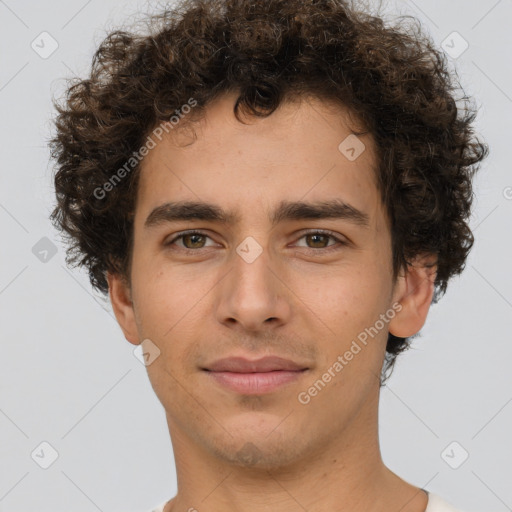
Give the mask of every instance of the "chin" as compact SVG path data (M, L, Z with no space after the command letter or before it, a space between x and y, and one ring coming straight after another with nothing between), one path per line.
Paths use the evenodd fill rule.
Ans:
M273 422L269 422L256 428L241 429L240 428L235 432L227 427L227 433L220 439L215 441L210 438L204 441L205 446L218 458L236 466L261 471L271 471L296 466L298 461L309 452L302 432L293 433L282 428L278 432L276 428L283 419L274 417Z
M296 447L289 449L281 443L279 449L277 443L245 441L236 452L233 446L217 452L216 456L221 458L237 467L260 471L268 471L281 470L291 466L295 466L297 461L297 456Z

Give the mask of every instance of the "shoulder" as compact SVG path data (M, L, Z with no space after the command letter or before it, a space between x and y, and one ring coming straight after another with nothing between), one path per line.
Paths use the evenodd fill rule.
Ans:
M456 508L450 503L445 500L440 496L432 492L428 492L429 496L427 507L425 512L464 512L460 510L461 509Z
M438 495L429 491L429 498L427 506L425 512L464 512L457 508L456 508L451 504ZM167 501L162 503L148 512L163 512L164 507Z
M151 510L146 512L163 512L165 506L167 502L168 501L165 501Z

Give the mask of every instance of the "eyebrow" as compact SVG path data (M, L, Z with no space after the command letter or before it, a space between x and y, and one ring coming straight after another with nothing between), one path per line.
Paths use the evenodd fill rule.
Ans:
M282 221L327 219L338 219L345 220L364 228L369 228L370 224L368 214L339 199L318 202L282 201L272 213L270 220L273 227ZM180 201L178 202L168 202L154 208L146 219L144 225L145 229L168 223L180 221L207 221L225 224L238 224L242 217L235 211L226 211L216 204L194 201Z

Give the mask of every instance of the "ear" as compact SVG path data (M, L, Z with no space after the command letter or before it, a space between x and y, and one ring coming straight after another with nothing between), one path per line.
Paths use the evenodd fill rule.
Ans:
M107 271L107 280L109 288L109 294L114 313L119 324L127 341L135 345L139 345L140 343L135 317L134 307L132 301L130 288L125 279L118 274L112 274Z
M395 336L405 338L409 337L417 333L424 325L431 304L434 291L434 285L437 272L436 259L435 255L422 255L417 257L405 271L403 270L397 278L394 290L392 304L399 302L402 307L389 323L389 332Z

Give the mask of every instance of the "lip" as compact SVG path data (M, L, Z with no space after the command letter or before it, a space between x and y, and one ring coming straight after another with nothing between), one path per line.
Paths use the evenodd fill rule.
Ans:
M273 392L290 383L299 379L308 370L285 371L278 370L274 371L259 373L254 372L250 373L224 372L207 372L215 382L237 393L247 395L259 395Z
M307 367L296 362L275 356L267 356L256 360L251 360L241 357L231 357L220 359L209 365L204 369L214 372L259 373L281 370L288 371L295 371L307 369Z
M309 369L305 366L292 361L275 356L269 356L256 360L250 360L240 357L223 358L202 369L217 383L237 393L249 395L255 395L273 392L285 385L297 380Z

